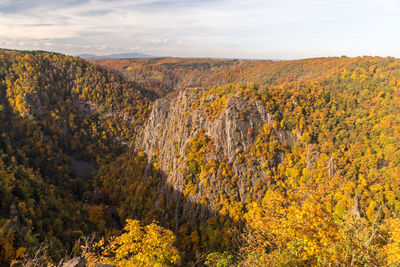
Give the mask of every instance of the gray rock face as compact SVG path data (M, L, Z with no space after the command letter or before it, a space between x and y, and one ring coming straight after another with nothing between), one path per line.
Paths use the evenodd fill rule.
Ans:
M84 259L80 257L76 257L74 258L63 265L63 267L85 267L86 265L85 259Z
M40 115L44 111L42 106L40 94L35 92L27 92L24 96L24 106L30 108L30 112L28 114L24 114L26 115L31 118L32 118L33 115Z
M227 99L221 112L212 119L207 119L205 104L214 101L218 96L212 95L203 100L199 99L199 92L192 90L184 90L172 99L163 98L155 102L147 124L141 134L137 139L136 146L147 154L150 160L157 163L167 176L167 183L173 186L175 190L183 192L185 184L182 170L188 167L184 165L185 149L192 138L202 131L213 141L215 154L215 158L222 159L230 164L233 172L241 183L240 192L225 191L228 195L236 194L238 199L243 200L248 189L244 185L250 169L253 174L250 182L254 183L262 176L262 172L254 166L247 166L238 160L238 155L244 152L254 143L257 134L250 133L258 133L264 124L273 124L272 114L267 113L265 108L261 102L250 99L246 99L235 93ZM275 138L281 143L287 145L292 145L296 138L290 133L283 131L274 131ZM201 191L188 197L196 203L205 195ZM219 182L213 174L210 179L217 184L212 190L229 190L219 186Z

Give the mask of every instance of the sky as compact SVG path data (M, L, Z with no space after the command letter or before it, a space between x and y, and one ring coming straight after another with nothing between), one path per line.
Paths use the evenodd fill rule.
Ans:
M0 0L0 47L14 49L54 51L72 55L87 53L100 55L136 52L160 56L235 58L272 59L290 59L335 56L360 56L367 55L400 57L400 0L163 0Z

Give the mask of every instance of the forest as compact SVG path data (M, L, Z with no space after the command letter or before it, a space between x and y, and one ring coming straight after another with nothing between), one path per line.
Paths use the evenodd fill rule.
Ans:
M400 60L391 57L319 58L286 61L165 58L87 60L62 54L39 51L0 50L0 266L57 266L75 257L81 257L89 267L104 263L121 266L400 266Z

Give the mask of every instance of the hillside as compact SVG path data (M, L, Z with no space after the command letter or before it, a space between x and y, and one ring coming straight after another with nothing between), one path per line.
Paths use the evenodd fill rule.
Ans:
M1 196L0 215L0 263L4 264L13 258L38 247L39 243L48 240L55 244L56 258L60 258L66 251L61 250L71 249L77 239L83 234L99 229L95 224L90 223L90 212L95 204L87 202L91 197L92 188L91 172L127 150L148 111L148 101L129 83L124 82L119 76L105 71L83 60L57 54L38 52L21 52L0 50L0 123L0 151L1 179L0 188Z
M304 79L304 80L316 78L320 76L332 75L340 69L352 64L361 64L363 58L322 58L288 61L254 60L198 59L174 58L153 58L149 59L116 59L92 60L93 63L107 69L116 71L120 73L128 80L137 82L143 85L147 89L156 93L159 98L175 91L189 88L206 87L216 87L228 84L245 84L256 83L259 85L279 85Z
M400 60L392 58L322 58L288 61L263 61L161 58L87 61L62 55L42 52L5 51L0 51L1 107L0 175L1 179L0 239L2 264L34 253L44 240L53 240L52 254L46 260L60 261L66 251L81 255L80 236L97 232L100 243L92 244L97 253L85 253L87 260L125 265L159 264L163 265L256 266L364 265L379 266L399 262L400 189L399 185L400 117L399 110ZM174 244L177 249L163 250L157 256L139 257L147 248L121 255L112 248L122 248L130 233L150 231L161 233L156 240L144 234L142 240L158 248ZM128 220L125 234L114 240L109 237L118 235L126 219L139 220L143 228ZM153 221L164 228L154 228ZM107 242L115 245L105 249Z
M266 63L260 62L256 70L243 71L239 79L251 74L258 85L229 85L207 89L175 89L181 92L156 101L144 130L138 138L137 147L145 151L154 165L161 169L166 177L159 187L159 195L154 196L156 207L161 202L171 211L169 228L178 233L178 240L186 240L191 251L227 250L234 254L241 250L242 264L254 265L275 262L293 265L314 265L346 260L360 264L382 265L384 261L383 245L390 239L388 229L387 219L398 217L398 173L397 154L399 143L397 132L399 61L392 58L331 58L286 62ZM235 238L230 235L236 229L242 231L244 226L248 235L241 249L233 246ZM178 196L168 198L170 187L179 192ZM201 237L198 242L184 238L189 234ZM281 73L291 73L284 80Z

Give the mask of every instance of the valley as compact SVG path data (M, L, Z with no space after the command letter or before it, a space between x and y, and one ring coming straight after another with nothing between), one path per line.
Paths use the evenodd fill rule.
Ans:
M32 258L43 244L51 244L39 263L58 263L69 257L82 256L89 264L108 263L120 266L263 266L312 266L316 265L379 266L399 263L400 163L400 60L389 57L337 57L282 61L179 58L85 59L49 52L0 50L0 265L19 264ZM148 242L136 251L121 252L127 239L136 244ZM157 256L147 252L145 246L160 249ZM84 242L94 233L93 243ZM128 233L143 237L138 241Z

